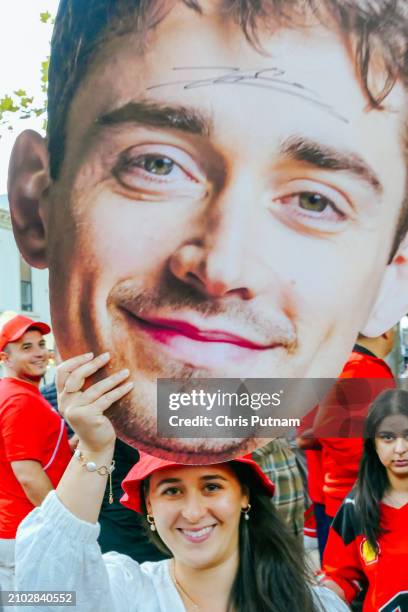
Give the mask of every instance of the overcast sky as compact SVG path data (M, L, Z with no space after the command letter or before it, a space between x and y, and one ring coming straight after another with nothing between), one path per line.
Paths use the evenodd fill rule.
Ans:
M41 92L41 63L49 53L49 44L52 28L49 24L41 23L39 14L48 11L55 16L58 5L58 0L10 0L6 2L2 0L0 4L0 97L22 87L30 95L34 95L40 104L43 98ZM0 125L0 194L5 193L8 162L13 143L17 135L26 128L41 130L43 118L38 119L18 120L13 122L14 131L10 132Z

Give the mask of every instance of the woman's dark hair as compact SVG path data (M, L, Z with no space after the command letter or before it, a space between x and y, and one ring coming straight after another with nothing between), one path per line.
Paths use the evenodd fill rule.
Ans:
M253 473L250 467L243 464L231 462L229 463L244 490L248 490L251 507L248 521L241 518L239 538L239 568L230 595L230 608L240 612L285 612L301 608L303 612L315 612L316 608L310 588L310 580L304 560L304 552L301 543L291 532L279 516L270 498L263 494L254 483ZM163 552L172 555L157 533L147 529L150 539ZM148 482L145 482L144 491L148 491Z
M408 417L408 392L403 390L387 390L380 394L372 404L364 427L364 448L355 489L355 503L360 522L362 532L374 550L378 553L378 537L382 532L380 521L380 504L389 483L386 469L379 459L375 446L375 438L382 421L390 415L402 414Z

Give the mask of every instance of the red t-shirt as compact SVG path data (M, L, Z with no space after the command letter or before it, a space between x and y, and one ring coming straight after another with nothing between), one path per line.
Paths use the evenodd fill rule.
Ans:
M407 561L408 539L408 503L399 510L380 503L380 520L384 533L378 537L379 551L377 555L362 534L360 523L354 502L351 498L347 498L341 507L330 529L323 559L323 570L326 576L337 583L343 590L349 603L353 600L361 588L368 588L364 601L363 612L403 612L408 610L408 566Z
M322 462L322 450L306 450L305 453L307 462L308 474L308 492L311 500L315 503L324 504L324 497L323 488L324 484Z
M11 378L4 378L0 382L0 538L9 539L14 538L19 524L34 507L25 495L24 491L14 475L10 462L22 460L34 460L39 462L55 488L72 456L64 422L58 414L43 397L37 387L27 382Z
M363 438L347 437L338 438L317 436L322 448L322 456L323 490L325 510L327 515L334 517L344 499L352 488L357 478L363 447ZM356 347L344 367L340 379L365 379L371 388L370 399L365 403L359 405L359 418L363 421L367 415L370 404L381 391L390 388L395 388L395 383L392 372L386 363L368 352L364 352L360 347Z

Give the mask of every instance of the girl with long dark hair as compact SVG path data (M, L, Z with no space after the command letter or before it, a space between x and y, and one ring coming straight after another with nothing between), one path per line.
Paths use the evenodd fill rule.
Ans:
M92 359L89 355L71 359L60 367L57 377L60 406L79 439L78 448L56 491L50 492L41 507L35 509L20 526L16 546L17 588L21 590L75 591L78 611L89 612L284 612L301 609L305 612L344 612L348 607L328 588L311 586L302 559L302 554L295 539L279 520L271 502L274 486L250 457L241 457L227 463L204 466L186 466L144 454L123 482L125 495L122 501L128 507L144 515L151 534L157 543L173 556L171 560L140 564L130 558L114 552L102 555L96 541L98 533L97 518L111 465L115 433L104 412L112 403L129 391L131 385L124 383L126 372L113 375L82 391L85 379L102 367L101 358Z
M328 580L324 582L344 599L350 602L356 597L361 589L367 589L363 607L364 612L391 612L408 610L408 392L403 390L389 390L382 393L373 403L365 423L365 438L363 455L361 460L358 479L350 496L346 498L331 526L323 561L325 574Z

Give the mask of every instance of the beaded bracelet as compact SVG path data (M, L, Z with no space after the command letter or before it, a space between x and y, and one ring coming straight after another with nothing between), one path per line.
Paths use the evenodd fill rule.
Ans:
M109 467L104 465L99 467L97 467L96 463L92 461L87 462L83 456L81 451L77 448L74 452L74 456L81 464L83 468L90 472L97 472L99 475L104 476L109 475L109 504L113 504L112 474L115 468L115 462L113 459Z

